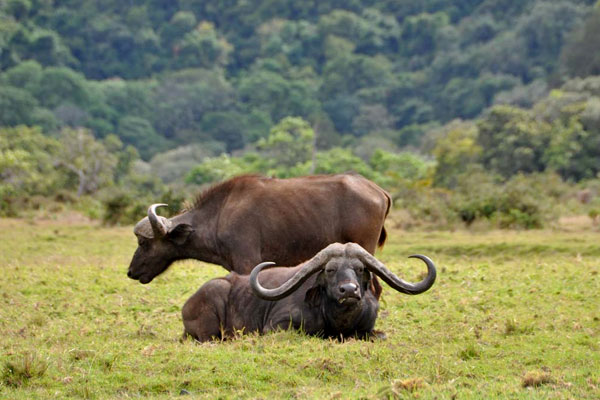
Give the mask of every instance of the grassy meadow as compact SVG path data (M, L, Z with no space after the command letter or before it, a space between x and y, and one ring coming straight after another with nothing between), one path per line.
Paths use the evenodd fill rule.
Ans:
M183 329L179 310L187 298L208 279L226 274L223 268L191 261L177 263L147 286L127 278L126 269L137 243L130 227L110 228L79 222L0 219L0 399L68 398L175 398L367 398L371 399L414 398L600 399L600 232L592 230L578 231L405 232L389 227L388 244L376 256L406 280L417 280L426 268L418 261L405 258L413 252L429 255L438 265L438 281L428 293L412 297L384 288L377 328L386 332L387 340L338 342L307 337L297 332L278 332L264 336L250 335L227 341L202 344L179 341Z

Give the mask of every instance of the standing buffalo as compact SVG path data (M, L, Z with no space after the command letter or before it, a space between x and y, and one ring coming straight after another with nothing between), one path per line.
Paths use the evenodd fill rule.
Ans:
M165 204L153 204L148 211L148 215L137 224L134 230L139 244L129 267L128 276L145 284L164 271L175 261L190 258L221 265L228 270L247 275L255 265L265 259L272 260L280 265L295 265L314 256L318 251L335 242L356 242L373 254L377 246L382 246L386 238L386 232L383 225L391 204L390 196L376 184L357 174L339 174L283 179L266 178L258 176L241 176L224 182L209 189L198 196L193 206L181 214L169 219L156 215L156 208Z
M211 280L202 286L185 304L182 310L185 336L189 335L199 341L228 337L239 331L264 333L276 329L301 329L310 335L341 338L348 337L366 338L372 334L379 306L373 289L371 272L398 291L408 294L419 294L429 289L437 278L434 263L424 255L412 255L427 263L428 274L421 282L414 284L403 281L391 272L373 256L355 243L334 243L325 248L308 261L294 268L276 268L264 271L261 275L262 284L258 282L259 273L272 262L260 263L249 276L232 273L225 277ZM272 288L266 290L263 285Z

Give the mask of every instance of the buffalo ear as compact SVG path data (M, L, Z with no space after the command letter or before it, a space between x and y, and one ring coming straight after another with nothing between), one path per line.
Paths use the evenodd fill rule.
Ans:
M305 303L307 303L311 308L315 308L320 306L321 302L321 289L319 285L315 285L306 292L305 299Z
M319 307L321 303L322 299L322 284L323 274L321 271L317 277L314 286L307 291L305 295L305 302L311 307Z
M377 280L376 276L369 271L365 269L363 277L363 283L362 281L364 291L371 291L374 295L378 300L382 291L382 287L378 280Z
M372 292L378 301L380 297L383 289L381 284L375 275L373 274L369 280L368 282L369 288Z
M181 245L185 243L190 235L194 230L192 226L188 224L182 224L179 224L170 230L167 234L167 238L171 241L178 245Z

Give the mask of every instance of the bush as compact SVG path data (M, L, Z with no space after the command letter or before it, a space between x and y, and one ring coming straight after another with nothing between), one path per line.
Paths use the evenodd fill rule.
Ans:
M452 207L464 223L468 226L478 219L487 219L501 228L521 228L528 229L541 228L549 221L556 218L558 214L556 206L569 194L569 186L563 182L557 175L548 173L527 175L520 174L503 183L496 177L481 171L463 175L452 200Z
M103 203L104 207L103 223L109 225L115 225L122 222L130 222L128 216L128 211L132 202L132 198L126 193L120 191L106 199Z
M184 200L184 196L171 190L166 191L158 198L143 197L133 192L128 192L121 189L116 189L104 194L103 207L103 223L109 225L124 225L136 223L147 214L147 210L150 204L155 203L166 203L169 207L161 208L161 215L168 217L174 216L181 210Z
M0 217L14 217L18 216L16 205L20 203L19 202L15 194L15 190L12 186L0 184Z

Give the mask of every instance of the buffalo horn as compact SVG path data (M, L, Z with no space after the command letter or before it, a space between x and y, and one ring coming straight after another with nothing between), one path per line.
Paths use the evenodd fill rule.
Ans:
M287 281L277 288L269 289L263 287L258 281L258 275L265 267L276 265L272 262L264 262L256 266L252 271L250 277L250 283L254 293L258 297L267 300L273 301L281 299L288 296L302 285L310 276L324 268L325 265L334 255L339 254L339 250L342 245L336 243L327 247L319 252L311 259L304 264L300 270Z
M156 212L156 208L159 207L167 206L167 204L160 203L158 204L152 204L148 209L148 218L150 222L155 238L159 238L163 237L167 234L168 230L167 226L166 226L162 220L164 218L157 216Z
M363 261L368 269L388 284L389 286L398 291L407 294L414 295L422 293L428 290L434 283L436 279L436 269L434 263L427 256L421 255L412 255L408 258L417 258L426 263L428 272L426 277L421 281L417 283L410 283L403 280L387 269L383 263L382 263L369 253L363 250L360 255L360 257Z

